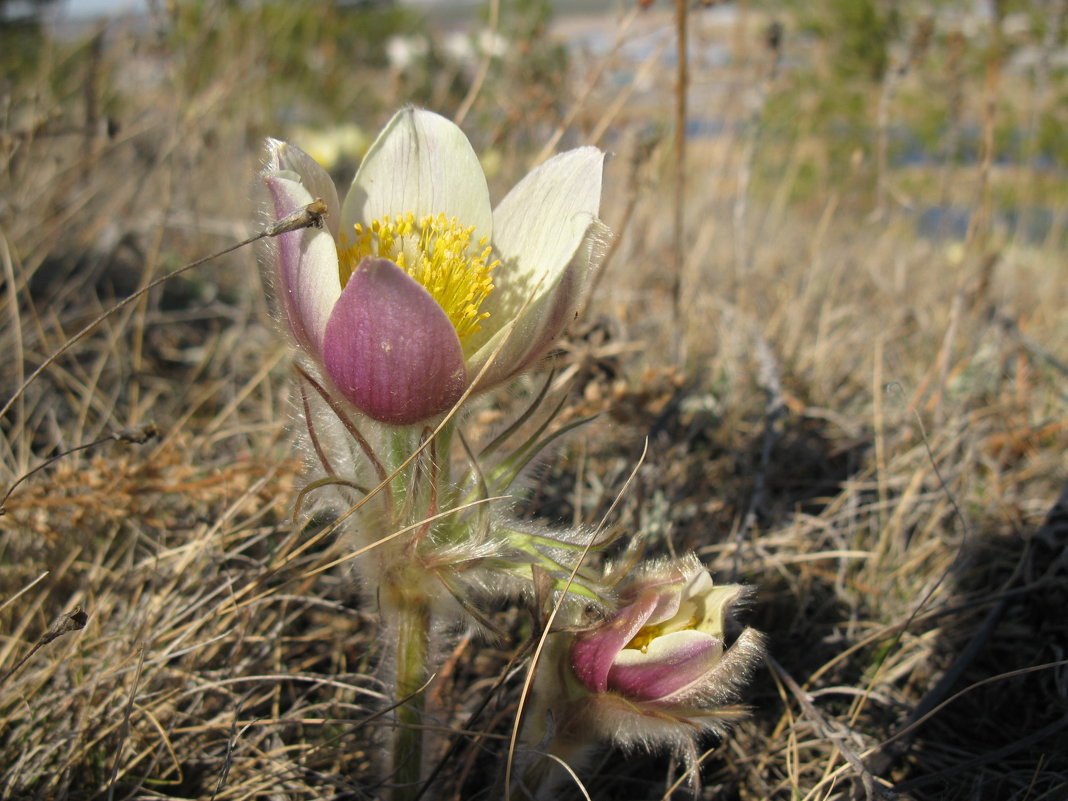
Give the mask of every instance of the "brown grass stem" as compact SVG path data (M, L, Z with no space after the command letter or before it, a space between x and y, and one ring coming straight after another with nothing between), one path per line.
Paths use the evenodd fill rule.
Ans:
M671 285L672 306L675 326L683 326L682 311L683 279L686 252L685 241L686 161L689 72L688 31L688 12L689 0L675 0L676 45L677 65L675 82L674 159L673 233L672 246L673 270Z
M14 404L39 375L110 316L133 303L155 288L178 276L206 263L265 238L277 236L288 231L311 227L321 227L326 208L321 200L317 200L307 206L269 225L258 233L238 243L175 269L145 285L97 316L84 326L31 372L0 410L0 418L4 417Z
M481 56L476 74L463 100L457 110L453 118L457 125L461 125L474 104L488 76L493 55L488 48ZM500 0L490 0L489 6L488 30L491 35L497 32L500 22Z

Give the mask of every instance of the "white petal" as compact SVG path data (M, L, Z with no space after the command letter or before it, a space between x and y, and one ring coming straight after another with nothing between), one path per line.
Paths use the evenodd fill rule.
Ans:
M500 350L478 384L478 391L484 391L499 383L508 380L529 367L544 354L572 318L576 304L588 275L590 266L608 235L607 227L596 220L590 227L571 261L556 279L555 285L547 292L527 290L532 299L525 307L526 296L522 296L517 309L505 302L499 302L490 318L483 323L483 330L470 339L468 345L472 352L468 362L470 375L477 375L500 346ZM506 284L500 291L505 293L515 285ZM487 300L492 300L499 290L495 288Z
M747 588L739 585L719 585L705 593L702 599L703 612L702 619L698 624L698 629L721 639L724 635L725 623L729 610L738 602L744 599L747 593Z
M267 172L293 172L311 195L312 199L320 198L327 204L326 224L332 236L336 239L340 222L340 204L335 186L328 173L310 156L302 150L281 140L268 138L267 143L268 163Z
M711 595L717 589L708 571L702 568L694 573L688 580L680 592L679 602L675 610L670 615L657 621L660 625L662 631L666 633L692 628L695 621L704 621L706 617L705 610L705 597ZM721 631L715 636L723 636Z
M707 634L696 630L684 630L656 637L647 644L645 652L632 648L622 649L615 658L613 665L623 667L660 666L675 666L698 656L703 660L713 662L719 659L723 652L723 642Z
M360 166L343 206L341 229L346 234L355 223L366 224L381 218L410 212L417 218L428 215L444 214L476 229L476 237L492 237L492 217L486 180L477 157L465 135L454 123L434 113L409 107L397 113L374 142Z
M552 291L586 237L587 231L598 216L604 154L595 147L583 147L557 155L533 170L510 191L493 212L494 243L503 264L494 277L498 287L487 299L481 309L490 313L486 338L505 325L533 292L536 298Z

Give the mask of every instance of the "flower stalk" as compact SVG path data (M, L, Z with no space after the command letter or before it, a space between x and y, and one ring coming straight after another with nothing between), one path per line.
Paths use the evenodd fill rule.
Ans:
M411 585L398 576L384 591L392 596L389 602L396 610L396 671L395 681L396 697L399 703L393 740L393 770L392 781L395 785L394 801L409 801L416 798L421 790L423 754L423 714L425 703L423 690L429 658L429 637L431 622L430 606L426 598L404 587Z

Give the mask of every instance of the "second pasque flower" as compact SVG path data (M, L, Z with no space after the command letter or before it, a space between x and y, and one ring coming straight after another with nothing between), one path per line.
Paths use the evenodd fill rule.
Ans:
M694 556L674 562L651 563L623 580L620 608L598 626L576 635L569 654L571 669L586 693L577 704L584 724L622 745L667 743L679 746L702 729L720 730L743 711L731 706L763 655L762 636L745 627L728 647L726 630L729 617L748 592L740 585L714 585L710 575Z

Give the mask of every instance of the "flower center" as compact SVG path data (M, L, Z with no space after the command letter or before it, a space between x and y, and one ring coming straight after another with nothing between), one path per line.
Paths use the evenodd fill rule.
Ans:
M393 261L427 290L444 311L455 328L461 345L481 329L480 322L489 317L489 313L480 311L481 304L494 288L491 272L501 263L492 258L492 250L485 236L473 243L474 227L461 225L455 218L448 218L443 214L425 217L417 221L412 213L373 221L368 227L358 224L354 225L355 243L350 245L343 233L338 249L340 278L344 288L357 265L367 256L376 256Z
M668 633L685 630L692 630L698 628L699 621L695 616L680 624L671 621L661 624L644 626L623 648L628 649L634 649L646 653L649 645L653 640Z

